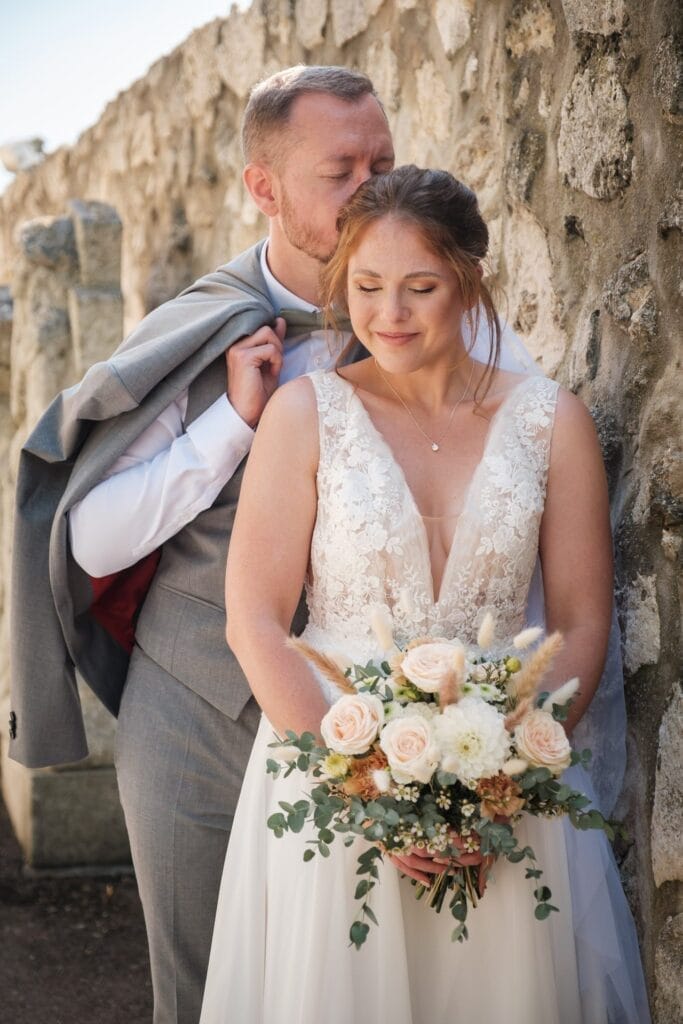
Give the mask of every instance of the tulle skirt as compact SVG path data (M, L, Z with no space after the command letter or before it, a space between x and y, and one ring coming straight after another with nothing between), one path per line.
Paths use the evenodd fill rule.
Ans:
M265 824L282 799L291 803L301 796L303 777L297 772L276 781L264 770L274 730L263 716L247 770L231 836L219 898L201 1024L407 1024L601 1024L646 1024L650 1020L635 931L609 844L600 832L576 832L567 821L525 818L518 827L521 841L532 846L559 912L540 922L534 918L533 882L525 881L524 864L495 863L483 901L468 914L469 939L462 944L450 942L454 923L446 907L440 915L415 899L415 888L388 863L380 865L380 882L371 893L371 905L379 921L360 950L349 944L349 928L356 915L357 856L365 847L362 839L349 849L336 837L329 858L301 859L311 832L275 837ZM587 791L591 785L585 772L574 767L570 782Z

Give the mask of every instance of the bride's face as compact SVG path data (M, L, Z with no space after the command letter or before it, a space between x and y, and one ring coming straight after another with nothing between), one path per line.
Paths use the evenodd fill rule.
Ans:
M356 335L381 366L389 373L410 373L426 367L442 365L450 366L462 351L461 326L463 303L456 274L448 263L431 251L417 227L409 221L388 214L367 228L349 261L347 280L349 313Z

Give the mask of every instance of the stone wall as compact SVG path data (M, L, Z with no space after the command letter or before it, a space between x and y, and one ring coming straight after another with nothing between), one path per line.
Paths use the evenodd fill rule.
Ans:
M206 25L113 102L72 149L62 149L33 170L22 172L1 200L0 278L13 287L14 228L31 217L62 213L70 196L111 203L123 221L122 275L126 328L161 300L256 239L264 230L241 185L238 126L248 89L257 78L290 63L342 63L368 71L385 101L400 161L445 166L476 189L494 239L492 264L507 297L502 308L547 370L582 396L597 421L610 481L627 678L630 769L619 809L632 837L618 848L627 890L637 917L659 1022L674 1021L680 997L681 864L678 838L683 830L675 773L681 741L680 698L676 696L680 635L679 575L683 479L676 383L680 362L682 219L683 25L675 0L356 0L255 0L250 9ZM34 357L23 346L12 352L11 374L26 374ZM3 413L0 399L4 444L23 426ZM62 383L70 383L77 368L64 361ZM0 382L4 356L0 315Z
M120 288L121 222L115 211L104 203L73 201L64 215L40 217L21 226L16 239L15 272L12 287L13 301L0 299L0 457L5 467L0 506L0 530L3 585L10 577L12 501L19 448L28 431L58 391L81 376L90 364L105 358L119 342L123 328L123 300ZM114 720L85 685L80 690L91 755L82 762L53 769L29 770L7 759L5 742L2 746L2 793L29 867L48 869L87 864L117 866L129 861L128 842L118 796L113 761ZM7 590L0 589L1 608L0 713L4 728L9 712L8 634L10 629ZM8 367L3 370L3 351L11 333L11 341L6 351Z

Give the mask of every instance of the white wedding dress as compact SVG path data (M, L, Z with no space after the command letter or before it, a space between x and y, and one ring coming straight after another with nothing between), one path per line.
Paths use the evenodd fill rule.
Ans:
M386 862L370 900L378 920L360 951L349 945L348 931L355 916L356 859L364 841L346 849L338 836L328 858L302 863L308 832L276 839L265 822L281 800L296 801L306 783L300 772L274 781L264 769L274 731L263 716L248 767L232 831L220 893L201 1024L559 1024L644 1024L649 1018L635 932L608 843L600 833L576 833L562 820L525 819L518 828L522 841L532 846L558 911L541 923L534 918L534 899L522 865L496 862L483 902L468 914L469 940L459 945L449 939L455 923L447 910L438 915L415 899L413 886ZM401 469L352 386L334 373L313 373L320 425L319 504L312 541L306 641L322 650L341 651L360 663L378 655L368 609L383 602L392 613L399 643L417 635L456 636L473 643L484 609L494 610L499 637L511 637L526 624L528 594L535 567L558 385L542 376L521 377L491 422L483 456L470 482L437 596L434 592L426 530ZM589 788L587 773L572 768L577 788Z

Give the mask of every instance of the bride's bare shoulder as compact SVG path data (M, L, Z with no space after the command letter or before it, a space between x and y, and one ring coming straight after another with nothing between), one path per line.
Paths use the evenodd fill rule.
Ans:
M307 377L303 376L286 383L279 387L267 402L256 432L256 445L263 447L264 442L271 448L299 456L308 456L317 460L318 450L317 405L313 385Z

